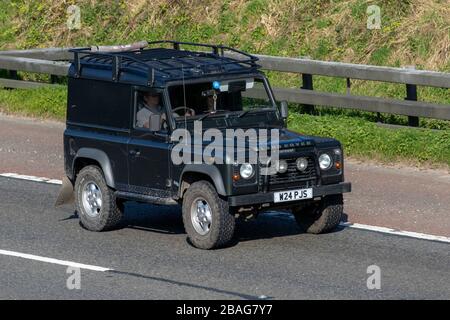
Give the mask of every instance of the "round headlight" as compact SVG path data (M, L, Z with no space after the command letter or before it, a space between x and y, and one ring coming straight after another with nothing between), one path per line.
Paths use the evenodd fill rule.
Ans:
M301 171L305 171L307 169L308 165L308 160L305 158L301 158L303 157L296 159L296 165L298 170Z
M240 170L240 174L242 178L247 179L251 177L252 177L253 173L253 166L251 164L245 163L241 165Z
M331 168L332 164L332 160L330 156L328 154L324 153L325 154L320 155L319 160L319 165L322 170L326 170L330 168Z
M287 171L288 167L288 165L286 161L284 160L279 160L277 163L277 171L280 173L285 173Z

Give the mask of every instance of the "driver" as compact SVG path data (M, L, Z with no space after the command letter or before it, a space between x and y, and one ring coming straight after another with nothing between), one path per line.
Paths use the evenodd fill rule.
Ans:
M165 119L165 115L160 104L160 97L158 93L154 92L145 92L143 96L143 103L140 104L140 109L136 115L136 126L143 128L149 128L149 122L150 116L156 114L160 114L163 121Z

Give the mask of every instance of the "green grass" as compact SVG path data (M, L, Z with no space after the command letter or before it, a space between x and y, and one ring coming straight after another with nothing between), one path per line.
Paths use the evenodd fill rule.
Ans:
M47 118L59 120L64 120L65 116L67 93L67 86L57 85L52 87L44 87L36 89L20 89L10 90L0 89L0 111L10 114L17 114L27 116L42 118Z
M405 162L416 165L443 165L450 166L450 129L438 131L427 129L417 129L407 128L393 129L381 127L376 124L360 118L337 115L316 116L300 114L290 114L289 119L289 127L294 130L305 134L312 135L333 137L341 141L347 156L362 159L369 159L386 163Z

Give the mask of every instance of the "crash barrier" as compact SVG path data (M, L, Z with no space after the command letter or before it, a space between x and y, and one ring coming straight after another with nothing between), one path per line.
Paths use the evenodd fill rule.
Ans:
M384 113L408 116L408 122L410 126L419 126L419 117L445 120L450 120L450 105L424 102L418 101L417 86L436 87L446 89L450 88L450 73L421 70L417 70L411 67L400 68L333 62L321 61L304 58L296 58L256 55L263 70L300 74L303 85L299 88L273 88L276 99L299 104L306 105L306 110L313 111L315 106L325 106L359 110L380 113ZM41 49L6 51L0 51L0 69L6 70L7 78L0 78L0 87L15 88L35 88L49 83L23 81L18 79L17 71L47 74L51 75L50 82L56 82L58 78L66 76L72 54L68 52L69 48L48 48ZM405 85L405 100L378 97L351 95L351 83L352 79L394 83ZM347 84L347 90L345 94L316 91L313 84L314 76L322 76L344 78ZM256 89L254 95L258 97ZM227 54L232 57L232 53Z

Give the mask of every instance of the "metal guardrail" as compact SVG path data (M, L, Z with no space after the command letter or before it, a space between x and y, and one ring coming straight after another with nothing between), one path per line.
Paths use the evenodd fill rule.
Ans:
M419 70L408 68L398 68L322 61L300 58L291 58L260 55L255 55L260 59L259 64L266 70L301 74L303 84L301 88L274 88L274 93L277 99L310 106L309 110L313 109L315 105L354 109L380 113L387 113L409 116L409 126L419 126L418 117L424 117L445 120L450 120L450 105L437 104L417 101L417 86L426 86L450 89L450 73ZM0 79L0 87L21 88L32 88L49 84L23 81L14 78L18 71L49 74L55 76L66 76L69 65L67 61L72 58L68 48L48 48L46 49L18 50L14 51L0 51L0 69L9 70L12 79ZM405 84L405 100L351 95L351 79ZM315 75L344 78L347 80L347 94L313 91L313 79ZM233 53L228 54L232 57Z

